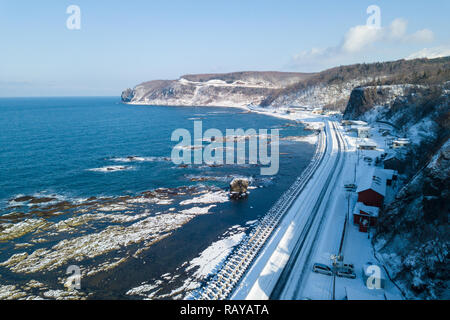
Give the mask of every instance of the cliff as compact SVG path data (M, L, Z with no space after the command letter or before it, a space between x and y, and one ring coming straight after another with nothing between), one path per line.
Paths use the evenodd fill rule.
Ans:
M206 106L217 106L244 107L250 105L273 108L292 106L308 106L343 111L354 88L359 86L378 85L391 85L399 83L420 84L426 85L440 83L446 78L450 79L450 57L445 58L405 60L367 64L358 64L333 68L316 73L272 72L239 72L216 74L197 74L185 75L176 80L156 80L142 83L131 89L127 89L122 92L122 101L126 103L157 105Z
M398 194L396 198L384 211L380 218L377 234L374 241L375 248L379 253L390 271L391 275L403 290L408 298L435 299L443 299L447 300L450 298L448 265L450 237L448 230L448 216L450 209L450 142L448 139L436 153L428 165L417 173L404 187Z
M131 89L127 89L122 92L122 101L129 103L159 105L206 106L217 106L244 107L250 104L258 104L268 95L278 89L288 85L305 79L311 76L311 74L302 73L264 72L234 72L236 73L218 74L209 74L185 75L176 80L156 80L142 83Z
M450 81L441 84L425 85L402 84L365 86L356 88L351 93L344 115L345 119L358 119L370 122L381 121L391 123L395 128L398 136L410 139L411 143L408 149L397 151L397 158L404 172L399 182L405 184L393 201L382 210L373 243L376 250L388 268L392 277L402 289L408 298L435 299L449 299L448 249L450 238L448 230L448 219L450 200L450 167L450 107Z

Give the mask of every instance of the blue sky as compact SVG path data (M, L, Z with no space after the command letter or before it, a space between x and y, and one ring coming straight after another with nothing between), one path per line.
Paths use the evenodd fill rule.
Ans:
M248 70L317 71L343 64L401 59L420 51L425 55L438 52L450 52L450 27L448 22L449 0L410 1L298 1L229 0L189 1L126 1L42 0L38 1L0 0L0 96L38 96L119 95L122 90L144 81L155 79L173 79L187 73L206 73ZM381 11L381 30L375 32L365 29L367 15L366 10L369 5L378 5ZM81 7L81 30L70 30L66 28L67 7L72 4Z

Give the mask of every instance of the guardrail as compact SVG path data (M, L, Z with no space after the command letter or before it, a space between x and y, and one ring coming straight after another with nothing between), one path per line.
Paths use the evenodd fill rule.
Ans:
M320 130L318 145L312 159L307 167L291 186L276 202L262 218L258 222L252 231L242 239L239 245L235 247L223 262L212 278L203 286L190 295L194 299L227 299L248 270L251 265L263 248L274 231L278 226L282 218L289 209L313 174L322 161L325 153L326 143L326 136L323 128Z

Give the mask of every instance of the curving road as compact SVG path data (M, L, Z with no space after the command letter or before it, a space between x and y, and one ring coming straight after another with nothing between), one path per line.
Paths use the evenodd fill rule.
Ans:
M310 273L311 256L314 251L318 238L322 236L321 232L324 222L330 213L328 209L330 200L330 195L335 188L337 181L340 177L345 157L345 145L336 123L332 121L325 121L326 145L325 153L314 173L309 177L306 185L284 217L277 230L269 241L266 248L254 263L231 297L237 299L297 299L302 298L303 275ZM328 295L327 299L332 297L332 277L327 277L329 284L324 290Z

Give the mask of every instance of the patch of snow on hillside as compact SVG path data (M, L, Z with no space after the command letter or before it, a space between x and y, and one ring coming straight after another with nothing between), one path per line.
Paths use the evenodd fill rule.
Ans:
M408 130L408 136L410 140L413 144L419 145L423 140L435 139L437 130L438 130L436 122L428 118L424 118L419 122L412 126Z

